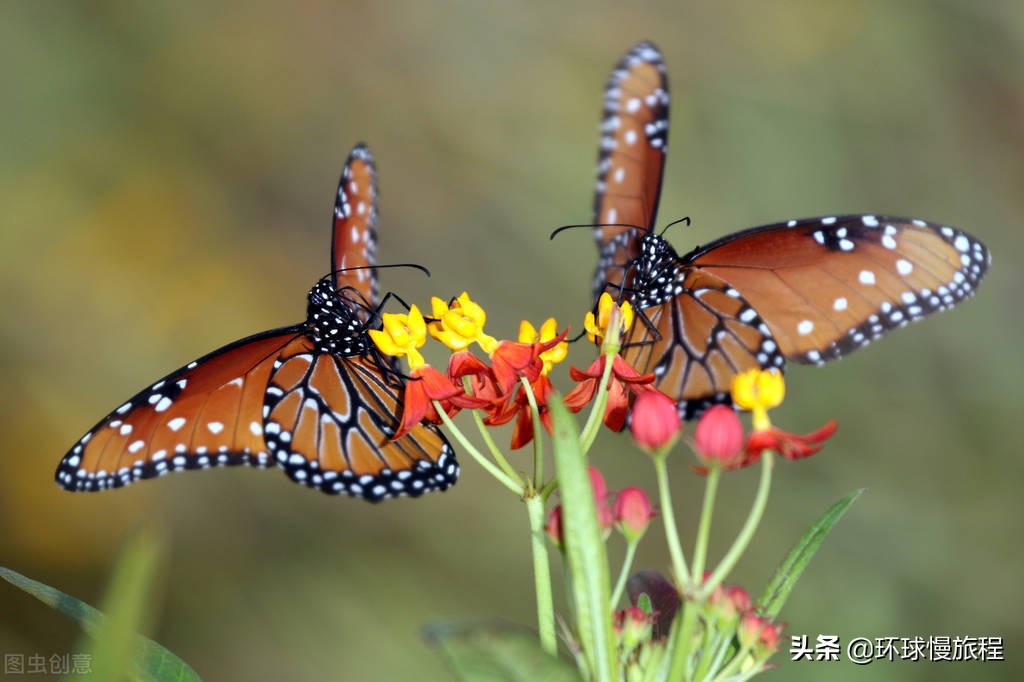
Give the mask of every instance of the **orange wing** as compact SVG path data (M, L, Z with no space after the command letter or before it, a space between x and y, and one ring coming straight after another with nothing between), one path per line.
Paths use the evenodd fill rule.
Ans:
M633 47L614 68L605 90L593 218L594 225L608 225L594 229L600 255L594 278L594 300L610 285L621 286L625 268L639 253L639 240L645 230L653 228L658 204L667 147L669 100L666 70L659 50L650 42L641 42Z
M431 490L445 490L456 481L459 471L453 450L434 425L422 423L397 440L390 440L398 425L396 414L401 414L401 379L384 371L372 356L363 355L347 357L316 352L313 342L301 336L284 349L272 375L267 390L266 440L269 450L291 479L327 493L342 493L375 501L398 495L418 496Z
M56 473L56 481L61 488L74 491L95 491L127 485L137 480L162 475L170 471L242 464L265 467L270 461L263 435L264 390L279 352L302 331L301 327L290 327L260 334L226 346L172 373L135 396L94 426L61 460Z
M764 321L738 291L713 274L699 270L691 270L682 275L677 295L660 304L641 309L625 341L621 355L641 373L655 372L658 389L677 399L681 416L689 420L713 403L729 403L732 378L738 373L756 367L783 367L784 360Z
M369 149L360 143L351 152L343 169L339 182L333 214L334 218L331 263L337 289L354 288L368 308L375 308L378 301L378 281L376 263L377 231L377 182L374 161Z
M725 237L682 258L684 264L721 278L740 292L765 320L786 359L802 363L820 364L863 347L886 332L953 306L973 295L990 262L990 253L980 241L957 229L917 220L871 215L852 215L799 220L756 228Z

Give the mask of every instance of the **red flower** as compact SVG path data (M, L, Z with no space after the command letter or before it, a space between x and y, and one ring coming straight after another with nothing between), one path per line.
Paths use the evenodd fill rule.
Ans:
M655 379L655 374L642 375L617 354L613 359L607 407L603 419L606 426L614 431L621 431L624 426L629 409L629 396L655 390L650 385ZM565 405L576 413L590 402L596 394L606 365L606 355L600 355L585 372L570 366L570 375L573 380L580 383L564 397Z
M837 427L837 422L833 419L819 429L804 435L800 435L788 432L773 426L768 429L756 431L750 434L746 448L746 456L739 466L746 466L758 461L763 451L768 449L777 451L783 458L790 460L799 460L810 456L821 450L825 441L833 435Z
M715 405L703 413L694 430L694 446L700 459L711 465L719 465L727 469L736 465L744 457L744 428L739 418L731 407L724 405Z
M505 400L504 396L490 367L474 355L468 351L460 351L453 354L449 360L448 377L454 385L461 386L463 377L469 377L472 395L483 402L480 406L495 406Z
M436 423L442 421L432 401L436 400L440 402L445 412L450 416L462 409L472 409L487 403L473 397L465 395L462 388L453 384L446 376L429 365L423 365L410 371L410 380L406 383L403 398L401 425L391 440L399 439L424 419Z

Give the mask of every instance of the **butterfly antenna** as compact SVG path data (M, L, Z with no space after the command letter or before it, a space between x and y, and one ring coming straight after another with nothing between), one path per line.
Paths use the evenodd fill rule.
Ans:
M663 236L668 229L673 226L680 223L685 223L686 227L691 225L691 220L689 216L685 216L685 217L678 219L667 224L662 230L659 236Z
M553 239L561 232L569 229L580 228L591 228L591 229L607 227L621 227L643 231L646 229L637 225L624 223L592 223L590 224L575 224L562 226L554 230L549 237L549 239Z

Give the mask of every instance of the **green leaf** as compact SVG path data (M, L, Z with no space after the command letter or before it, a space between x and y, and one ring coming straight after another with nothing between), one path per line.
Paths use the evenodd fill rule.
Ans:
M819 518L812 524L790 551L769 582L758 601L762 615L772 618L778 615L795 584L829 533L849 508L865 490L859 489L852 492L834 504Z
M557 395L553 395L549 402L553 431L553 452L562 503L562 521L566 563L570 574L578 635L593 679L602 682L611 681L616 665L616 653L613 635L608 563L587 464L580 447L580 435L574 419Z
M460 680L468 682L579 682L579 675L571 665L560 659L546 654L539 646L536 634L526 628L498 622L484 623L461 623L432 625L425 629L426 640L441 651Z
M148 595L149 579L159 553L156 542L146 537L141 537L129 544L117 566L104 603L109 610L109 617L91 606L47 585L26 577L12 570L0 566L0 577L76 622L92 639L89 663L93 678L106 680L131 680L145 682L202 682L197 673L167 649L157 643L135 634L144 610L143 605Z

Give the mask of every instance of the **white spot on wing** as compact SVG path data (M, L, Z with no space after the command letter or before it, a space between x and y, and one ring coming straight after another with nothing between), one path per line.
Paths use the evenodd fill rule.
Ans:
M861 283L865 285L875 285L875 276L873 272L869 270L862 270L859 274L858 278Z

